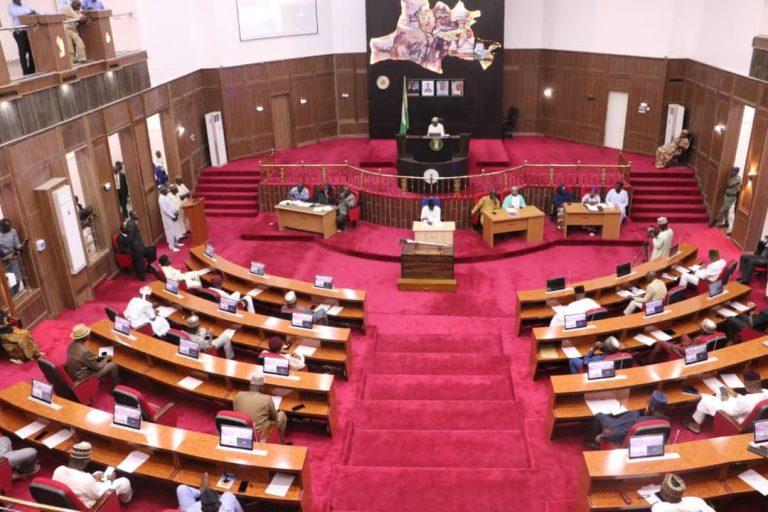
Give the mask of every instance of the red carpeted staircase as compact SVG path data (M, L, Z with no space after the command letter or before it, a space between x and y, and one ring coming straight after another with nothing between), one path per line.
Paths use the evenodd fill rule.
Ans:
M260 181L260 175L258 170L242 170L210 167L203 170L194 193L195 197L204 197L207 217L255 217L259 214L258 189Z
M671 223L684 223L709 222L709 217L697 184L693 170L686 167L672 167L665 169L658 169L649 166L649 169L632 168L631 179L633 190L631 213L631 219L636 222L646 223L654 223L658 217L664 216L668 218Z

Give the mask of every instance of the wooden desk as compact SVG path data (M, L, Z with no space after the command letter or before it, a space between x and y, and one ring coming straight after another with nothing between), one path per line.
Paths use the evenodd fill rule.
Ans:
M311 495L306 447L254 443L254 449L266 451L266 455L219 449L217 436L142 421L141 432L112 425L112 414L54 396L53 401L62 408L58 410L28 398L31 386L26 382L19 382L0 391L0 428L11 433L40 418L52 422L45 428L51 437L63 426L70 426L76 432L73 437L53 449L67 454L73 444L85 440L92 444L91 458L96 464L117 466L133 449L149 453L150 458L136 470L136 474L156 479L172 485L186 484L197 487L204 472L209 472L214 489L218 475L225 471L236 472L238 479L230 490L242 499L254 499L295 506L307 511L311 510ZM295 474L296 478L285 498L265 494L265 489L276 472ZM238 487L241 480L249 480L250 484L246 492L239 494ZM44 439L36 441L30 438L26 441L45 450Z
M274 207L277 213L279 230L284 230L288 228L322 234L326 240L337 233L336 219L336 208L332 206L329 210L317 211L312 207L306 207L280 203Z
M218 335L225 329L235 325L242 326L233 337L232 343L249 348L260 350L268 348L268 337L275 335L293 344L288 351L292 353L301 343L315 343L320 345L312 356L304 356L308 364L333 365L341 368L346 377L349 373L351 361L349 355L350 329L325 326L315 326L312 330L292 327L289 320L261 315L239 310L236 315L220 311L217 304L185 292L179 296L166 292L162 282L156 281L149 285L153 295L148 300L158 303L166 303L180 309L168 317L169 322L182 326L186 324L186 311L193 311L200 316L201 326L213 329Z
M665 312L648 318L641 312L631 315L604 319L592 322L585 328L566 331L562 326L533 328L531 355L531 374L534 378L540 365L566 364L568 360L561 348L562 341L568 339L584 356L595 340L602 340L612 335L621 340L621 351L633 351L647 347L632 338L636 335L645 332L645 328L653 326L659 329L673 329L675 333L673 340L684 334L699 332L701 320L708 317L717 323L725 322L725 318L715 315L713 309L733 300L739 300L745 304L751 292L751 288L735 281L726 285L722 294L710 299L706 293L675 304L665 306ZM554 349L556 357L544 357L542 350ZM754 304L748 303L749 308L754 308Z
M539 242L543 240L543 228L545 215L536 206L525 206L527 207L518 209L516 215L511 215L507 210L503 209L494 210L490 212L483 212L484 221L482 221L483 231L483 239L489 247L493 247L495 235L503 233L522 231L526 231L526 242L531 243Z
M569 203L564 206L565 214L564 218L563 235L566 239L569 226L597 226L602 228L602 239L619 239L621 226L621 210L618 208L605 207L602 212L595 212L589 211L582 203Z
M430 225L425 222L417 221L413 221L414 240L421 242L426 242L442 244L453 246L454 242L455 222L449 221L436 224Z
M85 344L93 353L98 353L99 348L106 345L114 347L113 361L121 367L181 392L187 392L224 402L230 407L237 393L249 390L250 379L260 366L201 353L197 360L178 355L177 346L132 330L133 340L114 331L112 322L103 320L91 325L93 339ZM290 416L317 419L328 423L328 432L332 433L336 423L335 390L332 375L292 371L288 379L265 374L265 393L269 394L275 387L291 390L289 394L282 397L279 409ZM188 376L203 380L202 384L193 390L180 386L179 381ZM291 408L303 403L304 408L295 413Z
M587 296L605 307L614 306L629 301L617 294L618 290L631 286L645 288L645 275L652 270L657 272L659 278L665 281L668 285L675 282L660 276L665 272L676 276L680 274L670 268L675 265L690 266L696 262L697 250L695 246L688 244L681 244L678 253L670 258L660 258L644 263L632 268L632 273L621 278L617 278L615 273L591 280L572 283L568 283L568 288L560 291L549 293L544 289L540 289L517 292L517 319L516 331L518 336L523 325L550 321L554 315L550 304L567 304L574 300L574 293L573 289L577 286L583 286Z
M251 274L248 269L227 260L218 255L212 260L205 255L204 246L190 248L190 261L186 264L192 271L210 267L221 272L224 277L223 288L230 292L239 292L243 296L254 290L264 290L252 297L255 307L273 316L286 316L279 311L284 303L284 294L289 291L295 291L299 306L312 310L322 303L334 303L343 308L337 315L327 315L332 323L358 327L365 331L365 304L367 295L365 291L343 288L325 289L316 287L310 283L269 274L262 276Z
M672 472L681 476L686 482L685 496L695 496L710 500L757 492L738 478L738 474L749 469L753 469L764 476L768 476L768 460L746 450L747 446L753 439L753 433L668 445L665 452L679 454L679 458L673 458L628 462L625 450L598 451L584 452L576 511L605 511L648 510L648 503L636 493L638 489L649 484L660 485L666 473ZM622 491L629 496L631 503L626 505L621 496Z
M401 259L401 277L398 281L398 291L429 291L454 292L458 286L454 273L454 246L436 246L420 245L416 243L407 243L402 246Z
M768 341L768 336L710 352L710 357L717 359L694 365L685 365L682 358L652 365L630 368L616 372L624 378L588 381L585 374L552 376L548 425L551 439L554 428L562 424L580 421L591 421L594 415L584 400L589 393L611 393L627 410L641 410L645 408L654 390L664 391L668 397L670 406L676 406L698 402L699 396L682 392L682 386L691 386L703 393L711 392L701 379L721 373L741 373L745 366L760 373L763 379L768 379L768 348L763 343Z

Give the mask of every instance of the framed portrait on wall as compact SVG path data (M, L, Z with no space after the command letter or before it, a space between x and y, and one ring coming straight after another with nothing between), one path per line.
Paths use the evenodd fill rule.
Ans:
M464 97L464 80L451 80L451 97Z
M435 80L421 80L421 95L424 96L430 96L430 97L435 95Z
M435 90L436 96L445 97L450 95L450 80L436 80L435 83Z
M421 96L421 81L417 79L408 79L406 87L407 87L407 94L410 96Z

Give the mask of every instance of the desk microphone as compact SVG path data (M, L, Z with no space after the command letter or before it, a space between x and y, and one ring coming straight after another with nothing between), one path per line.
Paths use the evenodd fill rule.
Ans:
M676 432L674 440L672 444L676 444L680 431L679 427Z

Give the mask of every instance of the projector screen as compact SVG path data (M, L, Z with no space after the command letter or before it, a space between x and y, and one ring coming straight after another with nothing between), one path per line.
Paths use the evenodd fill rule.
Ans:
M317 11L316 0L237 0L237 6L240 36L240 41L298 35L313 34L318 33Z

